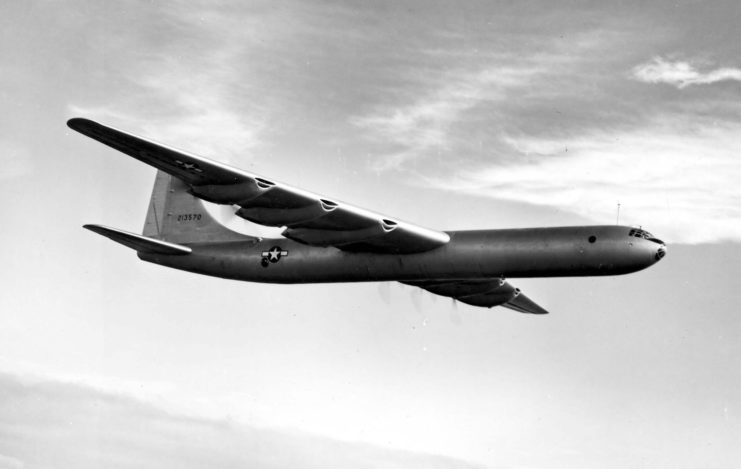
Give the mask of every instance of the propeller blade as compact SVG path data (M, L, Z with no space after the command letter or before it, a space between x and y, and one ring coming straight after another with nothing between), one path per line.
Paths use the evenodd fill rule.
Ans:
M390 282L378 282L378 291L381 298L387 306L391 303L390 297L391 296L390 289Z

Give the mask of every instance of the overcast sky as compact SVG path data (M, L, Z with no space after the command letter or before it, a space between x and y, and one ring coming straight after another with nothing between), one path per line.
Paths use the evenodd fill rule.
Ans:
M738 2L554 2L256 2L36 2L4 2L0 8L0 195L4 203L0 245L0 468L87 467L464 467L519 468L730 467L741 458L741 297L737 286L741 271L741 34ZM290 184L437 230L614 223L619 202L621 223L641 225L669 243L669 255L652 269L625 277L512 281L553 314L543 317L469 307L398 284L272 286L212 279L139 262L132 251L80 228L83 223L99 223L133 231L141 230L155 170L67 129L66 119L89 117ZM232 226L254 234L270 231L231 220Z

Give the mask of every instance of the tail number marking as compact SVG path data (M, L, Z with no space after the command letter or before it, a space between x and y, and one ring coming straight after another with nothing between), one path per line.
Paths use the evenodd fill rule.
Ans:
M181 214L177 215L177 220L178 222L185 221L196 221L201 220L202 216L201 214L194 213L192 214Z

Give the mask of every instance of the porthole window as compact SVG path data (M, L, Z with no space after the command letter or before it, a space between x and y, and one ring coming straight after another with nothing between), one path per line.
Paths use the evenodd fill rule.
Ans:
M597 239L596 236L593 235L588 238L589 243L594 243L596 240Z

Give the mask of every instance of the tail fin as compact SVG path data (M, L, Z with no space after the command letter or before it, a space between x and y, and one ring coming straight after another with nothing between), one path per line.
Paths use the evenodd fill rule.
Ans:
M256 238L230 230L212 217L205 208L202 201L190 194L188 185L182 181L162 171L158 171L156 177L143 231L143 235L155 239L176 243L220 242L256 240Z

